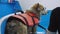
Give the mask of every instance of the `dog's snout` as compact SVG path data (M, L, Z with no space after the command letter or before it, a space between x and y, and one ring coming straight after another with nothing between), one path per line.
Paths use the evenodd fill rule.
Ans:
M46 10L45 10L41 11L42 16L43 15L45 15L49 12Z

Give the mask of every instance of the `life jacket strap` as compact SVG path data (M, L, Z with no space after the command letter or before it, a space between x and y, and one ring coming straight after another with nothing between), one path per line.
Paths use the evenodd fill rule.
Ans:
M17 15L21 16L26 22L26 25L29 26L28 23L27 19L23 16L19 14Z

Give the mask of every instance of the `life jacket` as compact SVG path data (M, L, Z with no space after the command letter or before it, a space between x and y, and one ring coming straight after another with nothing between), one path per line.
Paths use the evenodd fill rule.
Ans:
M14 17L19 19L23 21L24 23L25 24L29 26L33 26L38 24L39 22L39 20L36 16L36 15L30 12L31 13L26 13L13 15L12 17Z

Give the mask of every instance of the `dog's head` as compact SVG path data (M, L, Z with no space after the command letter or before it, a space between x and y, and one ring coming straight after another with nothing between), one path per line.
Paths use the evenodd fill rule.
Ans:
M43 15L47 14L47 12L44 6L38 3L34 4L31 8L32 11L33 9L33 12L38 14Z

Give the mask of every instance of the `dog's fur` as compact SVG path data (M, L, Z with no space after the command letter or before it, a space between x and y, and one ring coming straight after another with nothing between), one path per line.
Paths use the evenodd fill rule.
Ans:
M46 12L44 8L46 8L42 5L38 3L34 4L28 11L27 9L25 13L31 12L35 14L36 14L36 15L40 20L40 15L44 15L47 14L47 10ZM23 24L20 22L19 22L21 26L20 25L21 28L20 29L22 28L22 32L21 30L18 29L19 32L16 33L20 34L19 33L23 34L27 34L27 26ZM11 27L12 23L14 24L13 22L15 21L10 21L12 22L10 25L9 23L11 22L8 23ZM36 26L34 29L35 31L33 32L36 32ZM29 27L30 32L31 30L31 28L33 27ZM7 27L9 27L8 24ZM10 34L10 33L9 32L9 34ZM12 34L12 33L11 32L11 34Z

